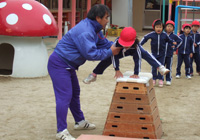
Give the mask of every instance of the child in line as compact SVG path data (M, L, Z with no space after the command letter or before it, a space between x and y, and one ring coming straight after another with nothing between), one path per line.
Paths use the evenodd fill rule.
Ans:
M119 59L120 59L127 56L133 56L134 61L135 63L134 74L131 76L129 77L134 78L139 78L138 74L139 74L141 66L141 58L145 59L149 64L153 66L158 68L159 72L163 75L169 72L169 70L167 69L156 60L150 53L143 49L141 45L140 46L139 41L136 37L136 32L134 28L130 27L125 27L122 31L120 35L115 41L115 45L116 47L120 47L122 48L118 55L112 56L112 57L102 61L97 65L92 74L89 74L89 76L83 80L84 83L89 84L92 82L96 81L96 79L98 74L103 74L104 71L110 64L111 66L112 62L115 69L116 72L115 75L116 78L123 77L123 75L119 69Z
M183 24L182 26L183 34L179 34L181 35L178 37L182 38L182 43L178 48L177 46L178 50L178 61L176 71L177 71L176 73L176 77L178 80L181 76L181 67L183 60L185 64L185 74L187 79L191 79L190 72L190 62L189 57L192 57L193 55L192 46L193 48L193 40L191 36L190 37L191 25L189 24Z
M192 22L192 31L191 29L190 35L192 36L194 43L192 50L193 48L193 57L190 58L190 75L193 76L193 60L195 61L196 65L196 71L200 76L200 54L199 50L200 52L199 48L200 40L200 35L197 30L198 30L200 25L199 22L200 21L196 21L196 20Z
M171 85L172 75L172 70L173 58L173 54L177 53L176 52L176 48L180 46L182 42L182 39L180 37L173 33L175 24L173 21L169 20L165 23L165 30L169 37L176 42L177 42L177 45L175 46L167 43L167 52L165 60L166 69L167 67L170 71L166 76L166 85L169 86Z
M161 20L158 19L153 22L152 26L154 30L154 31L145 35L143 39L142 39L140 44L142 45L146 43L150 38L151 40L151 51L153 56L154 56L163 66L165 62L166 50L166 45L167 41L168 43L176 45L176 42L174 42L169 38L167 34L163 32L164 25L163 24ZM159 87L163 87L163 76L159 73L158 72L156 67L152 67L153 80L153 84L156 85L156 80L159 79Z

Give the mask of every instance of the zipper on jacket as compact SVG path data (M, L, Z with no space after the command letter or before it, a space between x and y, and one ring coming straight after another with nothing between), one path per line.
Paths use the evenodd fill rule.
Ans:
M195 46L193 44L193 48L192 46L193 49L194 54L195 52ZM194 34L194 44L195 42L195 35L197 34Z
M183 54L185 54L186 47L187 41L187 36L185 36L185 43L184 50Z
M159 51L160 41L160 35L158 35L158 48L157 55L159 55Z
M125 56L126 49L123 49L122 52L124 58Z

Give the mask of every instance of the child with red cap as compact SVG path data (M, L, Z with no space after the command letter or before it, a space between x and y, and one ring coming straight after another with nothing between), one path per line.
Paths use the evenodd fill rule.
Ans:
M153 56L154 56L163 66L165 62L166 52L166 43L175 44L177 43L175 42L173 42L168 36L164 31L163 33L163 28L164 26L161 20L158 19L153 22L152 26L154 30L153 32L149 33L146 35L144 37L141 41L140 44L142 45L146 43L150 38L151 40L151 51ZM153 84L156 85L156 80L159 79L159 87L163 87L163 77L160 72L159 74L157 70L157 69L158 68L153 66L152 68L153 80Z
M199 48L200 42L200 35L198 31L196 30L198 30L200 25L199 22L199 21L194 20L191 25L192 25L192 29L190 33L191 37L192 36L194 43L192 50L193 48L193 57L190 58L190 75L193 76L193 60L195 61L196 65L196 71L200 76L200 52Z
M182 42L182 39L180 37L173 33L175 24L173 21L169 20L165 23L165 30L168 36L173 40L177 42L177 45L167 44L167 52L165 60L166 69L167 67L170 71L166 76L166 85L169 86L171 85L172 75L172 68L173 58L173 54L177 53L176 52L176 48L180 46Z
M193 56L193 52L192 48L194 43L192 37L190 35L191 29L191 25L189 24L183 24L182 27L183 34L179 34L181 35L179 36L182 40L183 41L181 45L178 48L178 61L176 71L176 78L179 79L181 75L181 67L183 60L185 64L185 74L187 79L191 79L190 72L190 64L189 59L191 58L188 58Z
M133 56L134 61L135 63L134 74L131 76L129 77L134 78L139 78L138 75L140 71L141 67L141 58L145 59L149 64L159 69L159 72L163 75L169 72L169 70L167 69L148 52L142 48L142 47L139 43L139 41L136 36L136 32L134 28L130 27L125 27L122 31L119 37L114 42L116 47L121 47L121 50L118 55L112 56L100 62L93 71L93 73L83 80L84 83L89 84L92 82L96 81L97 75L99 74L103 74L104 70L110 65L113 63L113 67L114 67L116 72L115 75L116 78L123 77L123 74L120 72L119 67L119 59L120 59L127 56Z

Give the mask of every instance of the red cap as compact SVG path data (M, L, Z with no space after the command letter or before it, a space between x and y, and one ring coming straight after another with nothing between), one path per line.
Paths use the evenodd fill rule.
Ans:
M195 20L192 22L192 26L196 25L199 26L200 26L200 25L199 21Z
M159 19L157 19L153 21L152 26L152 27L154 31L155 22L160 21L158 20L162 21Z
M171 25L175 26L175 24L172 20L168 20L165 24L167 25L168 24L173 24Z
M129 46L133 45L136 39L136 34L137 34L134 28L130 27L126 27L121 31L119 40L118 41L120 45L125 46Z
M183 24L182 27L182 31L186 26L191 28L191 25L189 24Z

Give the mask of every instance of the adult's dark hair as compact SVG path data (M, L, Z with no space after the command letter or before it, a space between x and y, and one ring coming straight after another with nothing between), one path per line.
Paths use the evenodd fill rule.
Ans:
M161 25L163 28L164 30L164 25L161 20L157 20L154 24L154 30L156 25Z
M105 5L99 4L97 4L93 6L90 10L87 15L87 19L88 18L92 20L96 20L96 18L97 16L101 18L102 19L105 15L107 12L109 16L110 14L110 9Z

